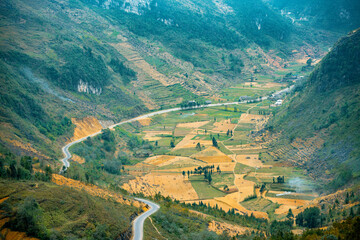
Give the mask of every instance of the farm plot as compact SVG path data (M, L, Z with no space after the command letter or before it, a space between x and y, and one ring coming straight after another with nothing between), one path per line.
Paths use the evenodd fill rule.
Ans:
M230 130L235 130L233 129L237 126L235 125L237 124L231 123L231 119L226 119L228 120L223 120L219 122L216 122L212 125L214 125L214 129L213 127L212 132L217 133L225 133Z
M215 147L211 146L202 151L192 155L191 157L195 159L199 159L208 163L215 163L228 162L232 162L232 158L225 154Z
M122 188L132 193L142 193L146 196L154 196L155 194L160 192L162 195L171 197L172 199L183 200L198 199L198 194L194 189L191 183L186 178L179 174L160 173L156 172L157 173L151 173L141 177L136 177L136 179L131 180L123 185L122 184Z

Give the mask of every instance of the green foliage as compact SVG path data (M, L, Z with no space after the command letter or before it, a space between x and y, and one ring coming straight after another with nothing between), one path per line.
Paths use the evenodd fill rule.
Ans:
M11 228L22 232L26 232L28 235L38 237L42 239L48 239L48 234L46 228L44 227L43 212L36 200L32 197L27 197L22 204L18 206L15 217L16 220L10 223Z
M268 127L272 127L274 131L280 131L283 133L281 138L278 142L284 141L289 146L293 137L300 138L305 140L315 136L324 140L324 144L317 149L313 154L309 155L309 161L304 166L312 176L328 178L330 175L325 174L326 169L331 172L331 176L336 176L330 184L323 184L329 189L334 190L351 182L360 171L360 167L358 163L358 159L360 155L360 138L356 135L360 130L359 120L360 97L357 91L360 83L360 77L357 64L360 60L360 50L358 42L360 41L360 30L352 33L339 41L317 67L310 76L304 87L300 89L296 96L293 97L288 106L279 109L274 118L270 120ZM295 157L294 161L300 160Z
M320 216L320 209L316 207L309 207L311 208L306 208L303 212L299 213L296 218L296 224L299 226L307 227L308 228L315 228L319 226L320 226L321 221Z
M59 186L49 182L16 181L0 179L0 198L10 197L0 205L0 209L6 211L2 213L10 218L10 222L5 227L14 230L23 231L34 237L41 239L114 239L118 237L130 227L130 216L139 211L136 207L120 204L111 200L92 196L84 191L80 191L64 186Z
M112 58L109 64L113 70L115 72L121 75L122 80L125 85L129 84L131 81L135 80L136 76L136 73L131 69L125 66L124 63L119 61L118 59Z
M52 80L54 82L59 86L66 89L73 90L77 90L80 78L83 83L87 83L91 86L96 88L100 88L106 86L108 82L109 78L108 71L104 62L101 56L93 53L91 47L83 47L83 49L77 46L73 45L65 45L59 46L56 50L59 54L64 59L66 63L59 71L61 74L56 73L54 70L49 76Z

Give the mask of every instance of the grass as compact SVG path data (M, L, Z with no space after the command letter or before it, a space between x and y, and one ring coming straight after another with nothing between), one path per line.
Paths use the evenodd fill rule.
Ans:
M226 195L226 194L208 184L208 182L203 181L205 180L190 180L192 185L199 197L199 199L210 199L218 197L222 197ZM202 176L201 176L202 178L204 177ZM191 177L189 178L191 179Z
M234 170L235 174L245 174L251 171L252 171L256 170L254 168L240 163L236 163L235 169Z
M257 198L252 199L245 201L244 201L240 204L243 206L247 209L253 211L257 211L266 212L270 210L272 210L271 209L275 203L265 198L259 197Z
M266 196L269 197L291 199L308 200L312 200L316 198L312 196L302 195L294 195L290 194L286 195L276 196L276 194L274 193L267 193Z
M39 204L43 211L43 222L40 223L49 230L56 229L63 238L77 237L75 238L86 238L88 234L93 232L95 227L100 224L106 224L108 234L114 238L131 226L129 219L133 213L139 210L134 207L120 204L110 200L105 200L101 198L92 196L83 191L77 191L65 186L59 186L52 183L28 181L16 181L0 180L0 200L6 196L11 196L6 202L11 206L13 211L15 210L17 205L23 202L26 197L33 197ZM89 227L90 222L94 228Z
M180 149L174 150L168 153L168 155L184 156L188 157L186 156L191 156L191 155L196 153L199 151L195 148L184 148Z
M217 188L221 190L223 190L226 185L229 187L233 185L234 185L234 174L232 173L223 173L219 174L216 173L212 174L212 185Z

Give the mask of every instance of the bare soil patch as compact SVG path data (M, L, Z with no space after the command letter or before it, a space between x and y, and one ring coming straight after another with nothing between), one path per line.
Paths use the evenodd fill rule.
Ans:
M74 161L79 163L80 164L84 164L85 163L85 159L75 154L72 154L72 158L70 158Z
M151 123L152 119L150 118L145 118L138 120L138 121L141 126L149 126Z
M250 114L242 114L240 118L239 123L254 123L258 120L260 120L266 118L262 115Z
M209 223L208 230L216 233L219 235L224 233L224 232L228 234L230 237L234 237L238 235L243 235L252 231L254 231L254 229L246 227L242 227L240 226L222 222L219 222L214 220Z
M78 119L74 118L71 119L72 123L76 125L74 132L74 137L73 135L72 141L74 141L82 138L100 131L103 128L99 121L94 117L90 116L91 117L86 117L82 119Z
M219 122L216 122L212 125L214 125L214 129L213 127L212 132L217 133L225 133L229 130L234 130L234 129L236 126L236 124L232 124L230 119L226 119L228 120L223 120Z
M196 122L182 123L178 123L176 127L179 128L199 128L207 124L208 123L210 122L208 121L200 121Z
M172 135L172 132L170 131L144 131L145 135L146 134L143 138L145 140L152 141L156 141L162 139L162 137L156 135Z

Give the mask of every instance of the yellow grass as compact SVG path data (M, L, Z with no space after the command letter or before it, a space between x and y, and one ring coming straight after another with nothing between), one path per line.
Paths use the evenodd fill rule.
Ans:
M64 185L80 191L83 190L90 194L91 195L100 197L106 199L112 199L117 202L120 203L128 205L132 205L140 208L144 205L143 204L137 201L136 201L129 199L124 198L124 196L110 191L108 190L103 189L91 184L86 184L82 182L64 177L64 176L56 174L52 174L52 180L55 184L60 185Z
M259 155L257 154L249 154L245 155L238 155L236 156L236 160L237 162L251 167L258 168L269 168L273 166L271 165L265 165L258 159Z
M232 158L223 153L218 149L216 147L210 146L204 150L191 156L192 158L199 159L208 163L215 163L228 162L232 162Z
M209 222L208 229L210 231L212 231L218 234L219 235L224 233L224 232L228 234L230 237L234 237L238 235L244 235L245 233L249 233L254 230L255 229L253 229L246 227L242 227L240 226L227 223L215 221L216 220L211 220L213 221Z
M234 130L234 129L236 126L236 124L232 124L230 119L226 119L228 120L223 120L219 122L216 122L212 125L214 125L214 129L213 127L212 132L217 133L225 133L229 130Z
M121 187L132 193L142 193L146 196L152 196L159 192L163 195L171 197L173 199L181 200L198 199L198 196L196 192L193 188L191 184L187 179L187 177L184 177L180 174L158 173L153 172L144 176L138 177L135 179L130 181Z
M208 121L199 121L197 122L181 123L177 124L176 128L177 127L180 128L199 128L207 124L208 123L210 122Z
M239 123L254 123L258 120L260 120L266 118L262 115L248 114L242 114L240 118Z
M192 140L196 135L195 133L191 133L187 135L175 146L174 150L176 150L184 148L195 148L197 144L198 143L199 143L203 146L208 146L212 145L212 141L208 140Z
M151 123L152 119L150 118L145 118L138 120L139 124L143 126L149 126Z
M85 163L85 159L75 154L72 154L72 158L70 158L74 161L79 163L80 164L84 164Z
M157 135L172 135L172 132L170 131L144 131L145 135L146 134L143 138L145 140L152 141L156 141L161 139L161 137L157 137Z

